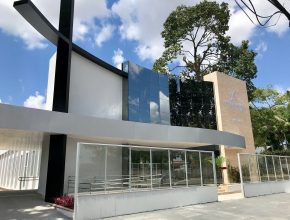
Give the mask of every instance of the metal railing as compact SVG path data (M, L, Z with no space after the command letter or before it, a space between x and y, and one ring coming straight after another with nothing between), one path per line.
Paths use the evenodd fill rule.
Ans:
M32 177L26 176L28 177L18 177L19 185L19 190L23 190L21 189L23 188L27 189L26 185L28 181L29 182L38 181L39 179L39 177Z

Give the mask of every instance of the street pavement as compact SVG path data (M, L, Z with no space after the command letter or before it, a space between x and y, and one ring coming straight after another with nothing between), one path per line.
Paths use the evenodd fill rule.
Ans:
M257 220L290 220L290 194L283 193L285 194L279 194L250 198L246 199L242 198L241 194L230 194L222 196L219 196L219 202L195 205L170 209L122 216L110 218L106 218L105 220L192 220ZM49 204L44 202L42 198L35 193L17 194L10 194L4 195L2 191L0 194L0 220L66 220L67 218L56 212L55 208Z
M0 195L0 220L65 220L69 218L67 218L57 212L54 207L49 204L44 202L40 195L36 194L37 193L30 191L32 192L20 192L22 193L14 192L7 192L9 193L1 192Z

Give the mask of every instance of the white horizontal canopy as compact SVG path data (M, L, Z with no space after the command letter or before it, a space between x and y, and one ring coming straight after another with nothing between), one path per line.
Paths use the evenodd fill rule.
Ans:
M130 144L150 146L169 147L179 147L184 148L207 145L223 145L233 147L245 148L245 140L242 136L230 133L215 130L196 128L151 124L127 121L100 118L84 116L73 114L48 111L0 104L0 129L8 129L21 130L27 132L32 132L54 134L64 134L77 137L84 138L99 142L107 143Z

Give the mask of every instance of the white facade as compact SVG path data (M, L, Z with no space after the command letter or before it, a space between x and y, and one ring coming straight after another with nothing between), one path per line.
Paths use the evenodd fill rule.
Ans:
M56 60L56 52L51 58L49 61L48 81L47 87L46 104L46 109L48 110L52 110L53 103L54 87L55 76Z
M104 67L99 66L85 58L73 52L72 54L71 69L70 84L69 107L69 113L79 114L81 115L113 119L122 120L122 77L103 68Z
M69 105L69 113L87 116L122 120L122 97L123 93L122 84L123 77L111 72L74 52L72 52L70 84ZM47 100L46 109L51 110L52 109L55 72L56 53L54 54L50 60L49 65Z

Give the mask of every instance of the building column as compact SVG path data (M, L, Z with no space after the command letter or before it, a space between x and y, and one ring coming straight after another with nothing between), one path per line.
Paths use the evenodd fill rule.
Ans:
M55 111L68 113L69 99L70 78L71 66L72 41L73 27L74 5L74 0L61 0L60 10L59 27L59 32L66 37L66 40L59 38L57 48L56 66L55 73L55 79L53 101L53 105L52 110ZM65 164L66 148L67 136L62 134L63 135L51 135L50 137L49 154L45 200L50 201L54 198L62 195L63 191L65 174Z
M223 184L228 184L230 183L228 173L228 169L224 169L223 168L222 173ZM224 158L228 158L226 156L225 147L224 145L220 145L220 155L224 157ZM227 164L227 160L225 160L222 166L223 167L228 167Z
M67 136L65 135L50 135L49 154L48 160L47 177L46 186L45 201L50 202L52 202L54 198L63 195L64 182L65 172L65 166L66 148Z

